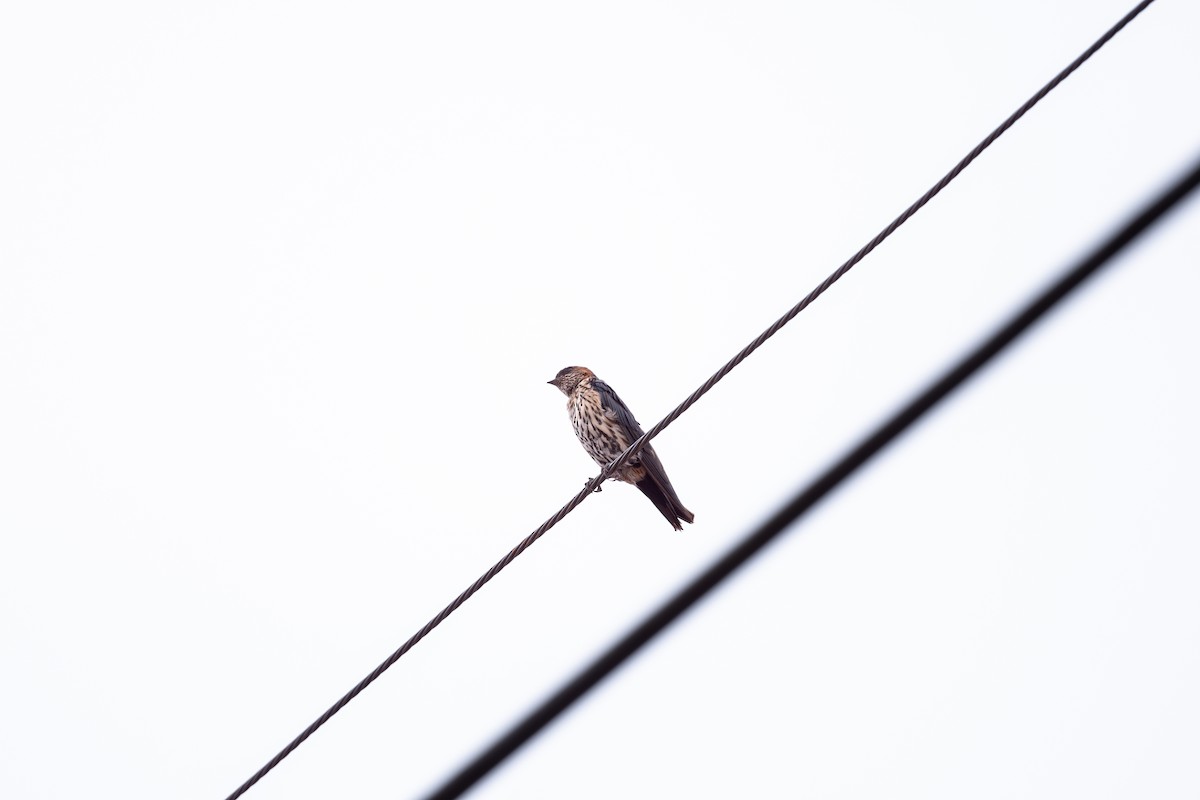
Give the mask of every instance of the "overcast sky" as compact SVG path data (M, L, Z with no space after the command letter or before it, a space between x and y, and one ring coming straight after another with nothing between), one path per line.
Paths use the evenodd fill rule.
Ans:
M1133 6L1133 0L832 3L14 3L0 17L0 797L223 798L596 474L548 380L564 365L586 365L611 384L648 428L889 222L1015 108ZM479 797L1193 798L1200 794L1199 378L1200 202L1191 201L981 377L476 791ZM611 483L570 515L261 782L248 798L404 798L420 795L681 584L1200 154L1200 3L1159 0L888 241L654 442L695 524L678 534L634 488Z

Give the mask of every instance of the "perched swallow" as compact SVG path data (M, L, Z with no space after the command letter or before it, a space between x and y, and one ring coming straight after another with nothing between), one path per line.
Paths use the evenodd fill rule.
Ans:
M563 368L550 383L568 396L567 408L577 437L589 455L601 466L607 466L644 433L628 408L612 389L587 368L575 366ZM652 447L648 444L609 478L633 484L648 497L676 530L682 530L680 519L692 524L694 516L680 501Z

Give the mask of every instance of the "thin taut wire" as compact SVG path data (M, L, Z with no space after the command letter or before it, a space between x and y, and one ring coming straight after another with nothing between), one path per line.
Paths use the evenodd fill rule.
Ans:
M989 134L931 188L798 303L733 357L677 407L636 441L586 485L579 493L482 575L376 668L320 716L227 798L233 800L240 797L449 616L494 577L579 505L615 471L676 420L744 360L794 318L939 193L997 139L1155 0L1143 0Z

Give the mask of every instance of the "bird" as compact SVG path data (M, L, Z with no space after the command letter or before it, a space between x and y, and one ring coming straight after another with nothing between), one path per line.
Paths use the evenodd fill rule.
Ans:
M577 437L588 454L602 467L607 466L644 433L629 409L610 386L585 367L571 366L559 371L554 379L547 382L567 395L567 409ZM653 448L648 444L609 478L632 484L650 499L675 530L682 531L681 520L692 524L695 516L682 504Z

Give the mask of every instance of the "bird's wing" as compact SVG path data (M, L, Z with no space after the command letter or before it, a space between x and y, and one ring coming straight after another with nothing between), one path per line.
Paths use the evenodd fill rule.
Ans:
M631 444L645 433L628 408L611 387L599 379L592 379L592 386L597 390L604 410L622 426L629 437L628 441ZM674 491L662 465L652 447L648 443L632 461L645 468L652 480L670 494L674 496Z
M607 415L618 423L625 431L629 437L630 443L640 437L644 432L628 408L611 387L600 379L593 379L590 384L597 392L602 406Z

